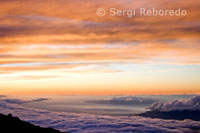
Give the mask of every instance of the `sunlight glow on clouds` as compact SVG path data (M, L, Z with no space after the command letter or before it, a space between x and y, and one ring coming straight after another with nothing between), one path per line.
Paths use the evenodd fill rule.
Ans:
M132 73L132 78L128 75L121 81L121 85L127 81L135 80L134 72L136 71L142 74L143 72L138 69L125 68L122 64L138 64L142 67L154 64L174 65L187 66L195 66L199 69L200 61L200 38L200 21L199 17L200 13L199 8L200 4L199 0L183 0L179 1L163 0L165 1L151 0L133 1L125 0L99 0L95 1L89 0L84 1L78 0L75 1L71 0L47 0L43 1L37 0L11 0L13 1L0 0L0 7L0 83L3 81L1 88L10 88L8 82L18 80L33 80L37 81L45 79L51 79L63 77L62 81L66 80L66 76L74 80L79 79L78 81L84 78L83 73L89 77L92 74L98 74L103 75L108 74L120 74L124 75L128 73ZM96 15L96 10L100 7L107 9L114 7L118 9L141 8L139 7L150 8L175 9L178 7L184 8L188 11L188 15L184 17L172 17L168 16L164 17L139 17L137 16L132 19L121 17L111 17L107 15L101 18ZM198 78L195 74L192 78L190 73L187 78L188 70L181 73L175 73L175 77L184 75L184 81L190 78L196 79L192 87L189 80L184 90L191 89L191 91L183 91L183 93L200 93L198 89L200 86ZM109 81L107 87L114 85L116 80L115 75L113 75L113 80L109 77L105 76L91 85L85 84L83 88L100 88L96 82L106 83L104 81ZM169 86L165 83L158 83L158 86L149 84L145 76L148 74L143 74L143 78L137 83L142 83L147 82L148 86L142 88L156 88ZM183 88L179 80L174 80L176 89ZM128 88L139 89L138 85L134 85L128 82ZM77 86L71 83L62 85L69 89L72 86ZM151 75L153 79L158 78L154 75L161 75L161 73L157 72ZM25 75L16 76L20 73L28 73ZM71 73L80 73L79 76L75 76ZM168 82L164 77L158 76L162 79ZM20 88L19 84L15 84L16 88ZM167 90L166 93L174 93ZM123 68L121 69L111 69L113 68ZM43 75L38 74L43 72ZM172 87L167 88L172 90ZM119 86L112 86L114 88ZM174 77L173 73L171 76Z

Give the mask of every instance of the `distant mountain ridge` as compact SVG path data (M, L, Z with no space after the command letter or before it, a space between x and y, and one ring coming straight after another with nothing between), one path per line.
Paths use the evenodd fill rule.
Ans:
M150 111L139 114L139 116L154 118L167 119L182 120L186 119L190 119L196 121L200 121L200 111L193 111L185 110L181 111L175 110L177 111L167 111L169 112L165 111L166 112L162 111Z
M52 128L45 128L37 126L34 125L27 122L21 120L17 117L13 117L11 114L7 115L0 114L0 132L9 133L15 132L20 133L28 133L32 132L37 133L61 133L60 131Z

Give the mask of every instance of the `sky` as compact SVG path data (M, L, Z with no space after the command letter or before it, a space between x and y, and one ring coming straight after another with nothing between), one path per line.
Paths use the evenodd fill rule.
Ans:
M200 94L200 13L199 9L200 5L200 0L161 0L142 0L138 1L134 0L56 0L47 0L43 1L39 0L0 0L0 94L13 94L22 95L26 94L49 95L117 95L148 94ZM141 16L137 15L131 18L124 16L110 16L108 12L110 8L123 9L135 9L146 8L144 9L176 10L180 8L188 11L186 16ZM98 8L104 8L107 14L101 17L96 14Z

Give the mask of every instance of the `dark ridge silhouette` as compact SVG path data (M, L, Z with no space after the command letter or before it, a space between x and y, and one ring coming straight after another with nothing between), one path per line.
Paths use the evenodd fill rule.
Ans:
M15 132L20 133L24 133L22 132L27 133L31 132L38 133L60 133L60 131L52 128L45 128L37 126L34 125L27 122L21 120L17 117L13 117L11 114L7 115L0 114L0 132L10 133Z
M196 121L200 121L200 111L171 111L167 112L157 111L150 111L143 113L139 114L139 116L154 118L167 119L182 120L186 119L190 119Z

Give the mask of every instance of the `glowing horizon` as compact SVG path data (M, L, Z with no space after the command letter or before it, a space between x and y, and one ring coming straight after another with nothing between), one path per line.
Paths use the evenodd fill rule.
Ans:
M65 94L74 95L106 95L157 94L200 94L200 13L199 9L200 3L198 0L185 0L177 1L163 0L165 1L151 0L134 1L124 0L108 0L94 1L88 0L84 1L78 0L60 0L56 1L52 0L41 1L37 0L31 0L27 1L21 0L15 0L11 1L1 0L0 6L0 94L15 94L19 95L30 94L61 95ZM152 7L160 9L184 9L188 12L187 16L150 16L146 17L142 16L136 16L133 18L106 15L101 17L96 14L97 8L103 8L107 11L112 7L119 9L144 8L151 9Z

